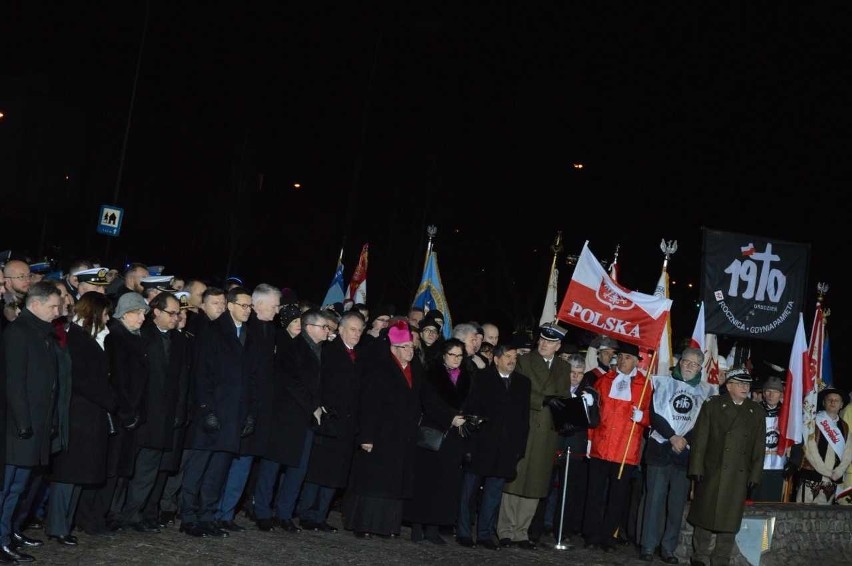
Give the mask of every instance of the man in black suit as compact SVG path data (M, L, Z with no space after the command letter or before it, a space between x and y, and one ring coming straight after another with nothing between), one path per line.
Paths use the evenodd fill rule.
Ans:
M468 452L470 457L464 475L457 530L457 541L463 546L474 546L471 534L470 502L484 481L481 504L478 512L476 544L489 549L498 549L499 545L493 539L504 483L516 476L518 461L524 456L529 428L529 420L531 383L527 377L515 371L518 356L516 347L512 344L502 344L494 347L494 363L476 374L464 406L464 414L481 416L487 419L478 431L469 438Z

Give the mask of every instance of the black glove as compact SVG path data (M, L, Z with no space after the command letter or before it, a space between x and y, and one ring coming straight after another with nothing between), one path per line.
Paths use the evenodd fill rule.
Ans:
M255 417L252 415L247 415L244 426L241 432L241 438L244 438L254 433L255 427Z
M565 405L563 400L556 396L545 396L542 403L542 407L547 406L554 410L559 410L564 409Z
M465 423L470 425L472 431L478 431L481 427L489 419L476 415L464 415Z
M204 417L203 424L203 428L205 432L215 432L220 430L220 423L214 412L210 412Z
M470 421L465 421L459 428L459 434L464 438L470 437L477 429L473 425Z
M22 430L18 431L17 437L22 440L26 440L32 438L33 434L33 430L31 427L27 427Z
M125 421L122 425L124 429L131 431L137 428L140 420L138 415L133 417L130 419Z
M184 426L185 422L184 418L178 417L176 416L174 420L173 427L174 429L178 429Z

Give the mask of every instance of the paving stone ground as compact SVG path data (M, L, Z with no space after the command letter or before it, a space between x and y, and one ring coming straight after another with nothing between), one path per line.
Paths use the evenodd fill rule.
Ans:
M404 527L398 539L356 539L351 532L342 529L335 533L302 532L298 533L261 532L243 516L236 521L248 528L246 532L233 534L228 539L196 539L180 533L177 526L171 526L159 534L146 534L127 531L107 539L74 532L81 543L76 547L63 547L52 541L46 541L44 546L29 551L36 559L36 564L67 565L144 565L155 566L299 564L328 565L415 565L440 564L444 566L486 564L490 566L528 564L577 564L593 566L636 566L649 564L639 560L637 550L632 547L621 547L610 553L584 550L580 544L577 549L560 551L553 549L554 538L544 538L538 548L532 551L515 548L494 551L476 548L470 549L459 546L447 535L447 546L438 546L428 542L413 543L409 540L410 530ZM340 514L333 512L328 521L340 529ZM43 538L43 531L30 530L25 533L33 538Z

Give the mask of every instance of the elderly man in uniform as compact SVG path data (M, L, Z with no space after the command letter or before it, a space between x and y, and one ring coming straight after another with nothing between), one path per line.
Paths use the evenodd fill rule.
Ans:
M687 519L694 527L692 566L728 564L732 553L736 534L740 529L747 490L757 485L761 478L763 460L765 455L765 412L761 406L749 398L752 377L745 368L736 368L730 371L725 384L728 395L713 396L702 405L694 431L688 473L696 482L695 496ZM712 535L716 535L715 547L711 554L710 550Z
M559 444L559 436L554 426L551 410L564 409L564 402L559 396L567 396L570 389L570 365L556 355L566 334L563 329L553 323L546 323L541 328L536 350L518 359L517 370L531 381L529 428L525 457L518 463L517 477L504 486L497 530L501 545L506 546L516 545L526 549L534 549L536 544L529 540L528 530L535 515L539 500L547 497L549 492L555 454Z

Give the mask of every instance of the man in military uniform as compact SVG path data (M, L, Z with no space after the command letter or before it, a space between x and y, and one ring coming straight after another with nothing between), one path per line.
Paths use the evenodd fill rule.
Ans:
M695 495L687 519L694 527L692 565L697 566L728 564L742 519L747 490L752 489L760 483L765 453L766 423L765 412L761 405L749 399L752 377L744 367L731 370L726 381L727 396L713 396L702 405L694 431L688 474L696 481ZM715 549L710 553L712 534L716 535Z

